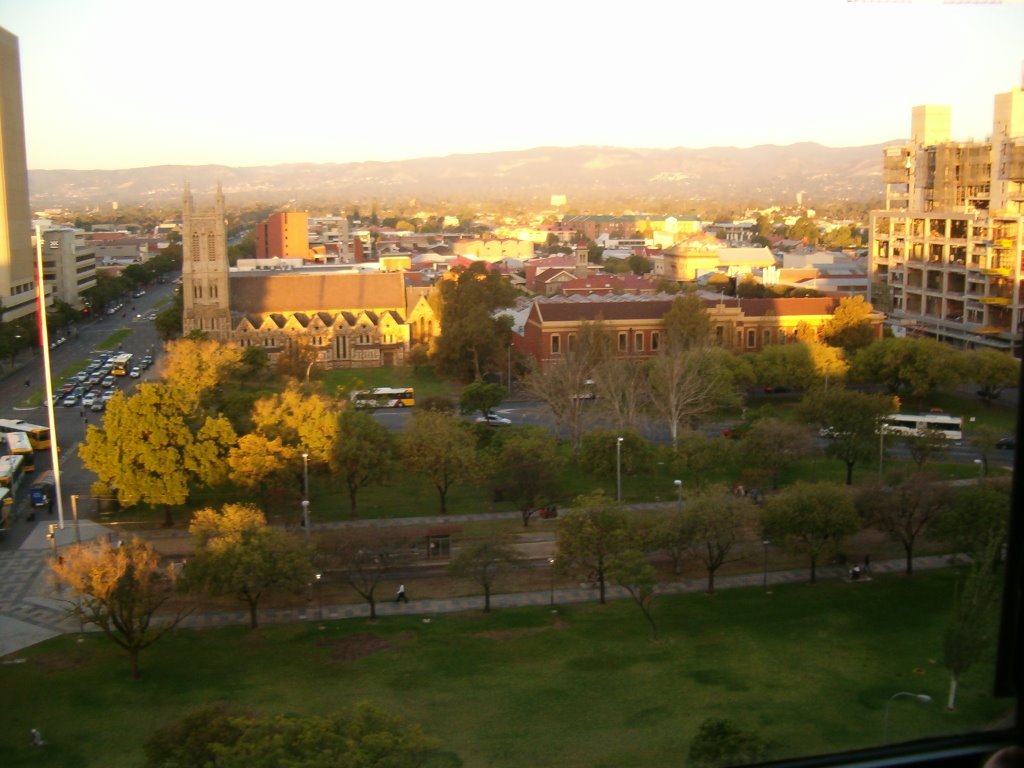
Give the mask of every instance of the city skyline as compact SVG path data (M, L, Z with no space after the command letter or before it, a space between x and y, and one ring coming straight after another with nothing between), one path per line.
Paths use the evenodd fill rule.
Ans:
M432 4L350 8L313 0L297 0L268 15L234 3L133 4L123 0L0 2L0 25L19 38L29 169L110 169L165 165L252 165L378 161L559 146L597 145L642 148L780 145L811 141L830 146L869 145L906 138L911 107L929 102L952 105L954 138L984 140L990 132L993 96L1022 84L1024 5L850 2L829 0L759 3L742 0L694 5L643 0L597 14L578 3L547 4L531 1L500 8L449 0Z

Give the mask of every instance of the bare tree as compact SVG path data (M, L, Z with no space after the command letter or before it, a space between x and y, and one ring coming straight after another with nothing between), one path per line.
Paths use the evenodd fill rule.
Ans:
M394 528L372 527L347 528L317 543L317 559L325 565L327 570L338 573L369 605L371 620L376 618L376 588L395 569L410 560L409 539Z
M599 410L609 418L613 427L619 430L635 429L643 412L650 402L650 392L646 380L646 368L640 361L620 358L610 358L602 363L595 372L594 388L598 398Z
M467 578L475 580L484 591L484 613L489 612L491 593L495 580L501 571L515 564L519 558L512 548L500 542L490 541L481 541L470 544L460 551L449 563L449 573L457 578Z
M894 486L873 486L866 488L858 495L856 503L858 511L868 524L886 533L889 537L903 546L906 558L906 575L913 575L913 553L916 540L923 530L947 508L948 490L936 484L932 478L926 474L918 472L904 478Z
M649 360L647 379L649 384L651 408L669 428L673 447L677 444L680 429L691 427L697 418L735 400L731 373L720 356L720 350L695 349L676 354L663 354Z

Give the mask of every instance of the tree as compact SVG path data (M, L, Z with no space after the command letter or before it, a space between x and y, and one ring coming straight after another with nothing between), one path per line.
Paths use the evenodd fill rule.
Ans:
M270 716L236 713L220 707L203 708L156 732L145 744L146 768L181 768L185 766L217 766L221 768L275 768L286 765L295 768L322 768L326 766L350 768L377 766L392 768L420 768L440 743L425 735L420 726L390 715L364 703L356 706L354 711L317 716L278 715Z
M719 350L692 349L677 353L668 352L671 345L667 345L664 353L648 360L648 379L652 411L668 426L672 444L676 445L680 429L693 426L696 420L720 407L735 404L738 398L732 374L722 355L730 354Z
M409 562L409 540L394 528L367 527L363 528L348 528L336 535L325 537L317 543L317 555L329 569L340 572L345 581L366 601L369 607L371 620L376 620L376 590L383 579L397 567Z
M602 364L612 356L612 339L602 322L589 323L583 322L572 343L567 343L561 359L552 363L547 370L535 370L526 378L526 386L529 392L547 405L559 429L568 432L573 460L578 459L581 440L586 421L593 416L589 405L588 390Z
M860 295L841 298L831 318L822 325L821 334L824 341L831 346L842 348L847 354L851 354L857 350L869 346L875 339L875 330L872 318L875 309Z
M779 344L769 345L753 356L752 364L757 382L761 387L772 388L784 387L805 390L810 389L817 379L817 374L809 345L805 343Z
M761 526L764 537L781 544L787 549L808 556L810 563L810 582L816 583L816 568L820 558L825 554L837 550L845 538L861 529L851 496L839 486L829 483L812 483L800 482L767 500L761 513Z
M396 440L389 431L369 414L352 408L343 410L339 419L338 433L329 462L331 477L340 477L348 490L350 513L353 517L357 516L357 494L363 488L382 483L390 477L395 467L398 448Z
M649 390L646 380L646 368L641 361L614 357L607 359L600 363L594 373L594 390L601 412L610 419L614 428L618 430L635 429L640 421L644 410L649 405Z
M947 488L948 504L931 522L928 534L947 545L952 552L965 554L976 561L992 540L998 542L997 551L1001 552L1006 540L1011 508L1011 489L1007 478L998 478L953 489L951 496Z
M966 377L978 386L977 395L989 406L997 399L1005 388L1018 386L1020 378L1021 365L1018 360L1008 353L996 350L983 348L964 352L964 366Z
M657 639L657 627L651 611L651 605L655 596L656 578L656 571L638 549L628 549L613 557L609 565L609 574L613 581L626 590L651 627L652 640Z
M606 579L609 566L613 558L629 548L631 538L627 519L620 504L600 492L586 496L581 496L576 499L574 508L562 517L558 529L556 562L559 569L564 573L583 572L598 583L601 605L606 602Z
M603 478L615 478L619 469L625 475L630 476L650 472L654 465L653 448L650 442L635 430L592 429L583 437L580 459L580 467L595 476ZM619 438L623 439L621 445L617 444Z
M811 454L814 449L814 442L807 427L796 423L783 421L772 416L755 420L739 443L747 465L760 470L770 479L772 490L778 488L778 479L781 472L799 460Z
M701 724L690 746L687 765L691 768L723 768L762 762L769 756L769 745L756 733L742 730L730 720L722 718L706 718Z
M460 411L465 414L478 412L485 417L504 400L507 393L506 389L500 385L477 380L466 386L460 396Z
M400 450L407 469L425 475L438 491L441 515L447 512L447 495L451 486L459 482L467 482L477 477L480 472L475 446L475 438L466 424L453 415L441 412L419 410L410 419L409 427L401 439Z
M514 301L515 293L508 281L496 271L490 270L484 262L476 262L465 268L457 268L451 273L453 278L440 281L440 305L441 335L437 338L433 357L439 371L452 376L468 379L480 379L492 365L497 365L499 356L506 349L510 325L508 316L493 317L494 310L508 306Z
M801 407L804 419L828 431L830 439L825 449L826 455L841 460L846 466L846 485L852 485L853 467L859 462L863 462L877 456L878 428L881 418L895 409L891 398L841 389L832 389L827 391L813 393L804 399Z
M484 592L484 613L490 612L491 592L496 579L502 570L518 561L518 555L512 548L500 542L486 541L480 541L470 544L457 553L449 565L449 573L456 578L469 578L479 583Z
M882 383L892 395L926 398L935 391L956 382L961 374L957 357L958 353L949 346L932 339L920 338L892 338L879 340L859 350L852 359L851 374L856 381Z
M814 220L806 216L800 216L794 224L789 227L786 232L786 238L792 240L801 240L809 244L816 244L820 236L820 232L818 227Z
M227 503L219 512L210 508L199 510L188 528L196 543L196 552L186 565L185 576L191 588L201 590L213 595L232 595L246 603L249 609L251 628L258 628L258 603L265 593L274 589L296 589L308 583L312 572L310 561L305 548L291 536L267 526L264 514L253 505Z
M261 501L266 509L298 501L303 490L301 484L296 482L295 467L299 457L299 451L291 445L285 445L279 437L271 439L257 433L252 433L241 437L228 454L227 463L230 470L230 480L242 489L249 491Z
M338 435L338 408L329 400L322 396L303 392L296 383L292 381L282 393L257 400L253 408L252 419L255 431L269 438L280 438L284 444L292 446L299 454L308 452L310 464L320 467L327 467Z
M918 473L922 471L926 462L942 456L948 451L949 443L944 433L939 430L925 429L902 437L902 441L907 448L910 456L917 468Z
M495 488L502 498L513 502L520 512L524 527L528 525L536 508L557 499L559 491L563 459L558 453L553 439L539 431L510 436L503 443L494 463Z
M689 517L681 509L658 521L651 532L650 543L653 549L665 552L671 560L674 575L681 575L684 557L691 548L693 543L694 530Z
M187 401L197 408L213 395L234 373L241 363L242 349L236 345L231 345L208 339L182 339L167 343L166 349L167 353L162 363L162 377L165 384L181 392Z
M745 498L733 496L720 487L714 487L690 496L685 512L691 531L689 551L703 563L708 577L706 593L713 594L715 590L714 581L717 570L723 565L731 561L729 556L739 540L741 529L749 517L751 505Z
M890 538L903 546L906 560L905 572L908 576L913 574L913 549L918 536L945 510L948 491L940 486L930 477L920 472L903 477L896 485L886 486L874 484L862 490L857 496L856 505L859 513L867 524L886 533Z
M60 558L50 564L55 581L77 593L79 599L68 602L70 613L83 621L99 627L107 637L126 651L129 656L132 678L140 679L139 655L179 623L191 609L184 607L176 609L162 621L155 621L156 614L173 595L176 579L173 567L161 565L160 556L152 546L140 539L133 537L114 546L105 538L64 548Z
M999 550L997 541L991 540L982 555L973 562L963 583L958 586L954 594L953 608L943 636L943 661L950 674L950 685L947 702L947 710L954 711L959 680L982 655L989 646L998 626L995 608L999 598L1001 581L996 570Z
M665 346L670 355L706 346L709 342L711 327L711 320L703 301L695 291L688 291L677 296L663 319L665 331Z
M235 432L226 418L194 414L192 401L175 388L153 383L141 383L132 397L115 396L108 404L102 427L90 425L80 449L83 464L113 491L123 507L142 502L165 507L167 525L171 524L171 507L185 503L189 496L189 483L193 481L213 485L222 481L226 473L228 449L236 442Z

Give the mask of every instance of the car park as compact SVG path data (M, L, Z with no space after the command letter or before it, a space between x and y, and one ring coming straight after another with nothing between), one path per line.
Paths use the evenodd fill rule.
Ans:
M475 421L479 424L486 424L490 426L507 426L513 423L507 418L499 416L496 414L487 414L483 416L477 417Z

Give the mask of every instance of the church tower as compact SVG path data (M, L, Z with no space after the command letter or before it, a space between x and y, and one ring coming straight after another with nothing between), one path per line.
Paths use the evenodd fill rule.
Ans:
M182 282L183 304L183 331L185 335L193 331L203 331L209 338L224 341L230 340L232 330L229 297L229 271L227 254L224 198L218 182L213 211L196 212L189 184L186 183L183 201L183 261Z

